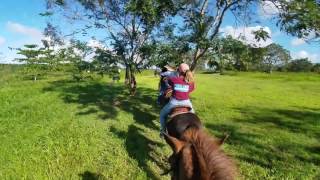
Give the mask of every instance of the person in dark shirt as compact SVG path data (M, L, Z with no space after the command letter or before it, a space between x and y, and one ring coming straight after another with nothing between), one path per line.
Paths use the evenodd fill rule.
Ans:
M161 97L162 99L165 94L165 91L169 89L170 87L168 83L168 78L173 76L177 76L178 75L176 70L170 66L167 65L163 67L160 74L159 90L159 94L157 100L157 104L161 105L163 102L161 104Z
M171 87L173 90L172 96L169 102L164 106L160 112L160 123L161 127L160 130L160 134L165 131L165 126L167 117L170 112L174 107L181 106L186 106L191 108L191 112L195 113L194 112L194 108L193 110L192 104L189 98L189 94L194 90L195 86L192 72L189 70L189 66L187 64L183 63L179 65L178 71L179 75L177 76L172 76L168 78L168 83Z

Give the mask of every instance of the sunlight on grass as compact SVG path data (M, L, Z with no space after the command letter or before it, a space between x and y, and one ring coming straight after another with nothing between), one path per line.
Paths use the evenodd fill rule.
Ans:
M0 179L76 179L80 178L107 179L169 179L169 176L159 176L168 166L166 159L170 153L170 149L158 136L159 125L158 120L159 109L155 104L157 93L157 82L158 78L153 76L151 72L145 72L138 76L138 94L132 98L122 84L112 84L107 77L101 79L96 77L92 80L77 82L71 81L67 74L51 75L37 82L22 79L13 75L0 77L0 139L2 147L0 149ZM241 174L244 179L316 179L320 174L320 147L319 143L320 133L320 76L313 74L286 74L282 73L270 75L259 73L239 73L235 75L196 74L196 91L191 95L196 110L209 132L219 137L228 132L230 137L224 146L225 151L236 160Z

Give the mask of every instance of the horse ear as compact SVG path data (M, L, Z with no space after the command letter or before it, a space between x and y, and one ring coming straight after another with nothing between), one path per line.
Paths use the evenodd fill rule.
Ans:
M166 141L170 146L174 152L175 154L179 153L182 148L183 148L186 143L183 141L178 140L177 138L173 137L166 133L162 133L164 134L164 137Z

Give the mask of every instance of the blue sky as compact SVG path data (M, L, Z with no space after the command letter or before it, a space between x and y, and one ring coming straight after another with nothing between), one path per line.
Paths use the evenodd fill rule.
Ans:
M38 14L45 11L45 2L42 0L19 0L19 2L10 0L2 0L0 6L0 63L6 62L7 63L12 63L14 58L17 57L16 53L7 47L15 47L13 48L21 47L25 44L35 43L40 44L43 37L42 32L45 26L47 19L46 19ZM254 41L250 32L259 28L262 27L271 34L271 38L267 42L263 42L262 45L274 42L279 44L290 51L292 57L297 58L304 57L308 57L311 61L320 63L320 48L319 43L313 43L309 44L300 39L287 35L284 33L279 31L279 28L275 26L275 23L268 18L270 14L275 13L274 8L265 5L256 8L257 16L261 23L250 24L245 27L240 25L235 26L234 19L230 14L227 15L221 27L221 32L224 34L228 34L237 37L241 34L247 38L247 43ZM58 21L54 18L54 23L60 22L59 24L62 28L63 32L70 32L76 25L63 21ZM90 40L90 36L85 39ZM97 34L101 36L101 32Z

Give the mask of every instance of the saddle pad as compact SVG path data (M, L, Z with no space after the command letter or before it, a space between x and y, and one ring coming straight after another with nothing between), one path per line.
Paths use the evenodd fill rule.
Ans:
M191 109L190 107L176 107L172 109L169 115L170 118L172 118L177 115L187 113L189 113Z

